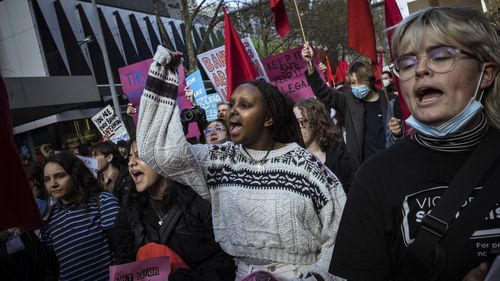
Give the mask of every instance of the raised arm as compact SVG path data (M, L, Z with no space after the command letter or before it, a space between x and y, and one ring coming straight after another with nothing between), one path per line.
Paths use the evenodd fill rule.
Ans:
M184 135L178 108L176 103L178 84L177 66L178 62L178 55L159 45L150 68L144 92L141 99L137 132L137 145L140 158L162 175L184 184L190 186L205 199L209 199L208 190L203 172ZM203 155L203 148L197 147L197 157ZM205 145L206 152L209 148Z
M319 74L312 64L312 59L314 52L306 41L303 48L301 53L304 60L307 63L308 67L305 73L306 78L315 95L328 109L332 108L344 114L346 106L346 93L330 88L321 78Z

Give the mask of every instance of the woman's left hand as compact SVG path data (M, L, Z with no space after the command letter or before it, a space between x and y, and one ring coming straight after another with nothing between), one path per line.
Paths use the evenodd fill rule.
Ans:
M485 280L487 274L489 269L488 265L485 263L481 263L479 266L471 270L462 280L463 281L481 281Z
M401 120L397 118L393 117L389 120L388 126L394 136L400 136L401 132Z

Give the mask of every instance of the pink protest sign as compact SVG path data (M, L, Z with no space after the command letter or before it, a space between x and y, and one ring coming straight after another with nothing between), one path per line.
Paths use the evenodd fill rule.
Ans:
M127 95L129 101L135 108L139 108L140 99L144 89L152 59L148 59L143 61L130 65L125 66L118 69L123 92ZM137 119L138 114L133 114L134 124L137 124Z
M302 46L288 50L274 56L268 57L262 60L265 70L271 83L278 87L283 93L287 95L295 101L301 100L302 99L314 97L313 91L308 84L304 74L307 68L307 64L302 58L301 54ZM317 65L319 61L317 57L313 59L315 65ZM321 77L323 77L323 73L318 70Z
M169 257L164 256L155 258L147 259L130 263L112 266L109 267L109 281L134 280L162 281L167 280L171 270L170 266Z

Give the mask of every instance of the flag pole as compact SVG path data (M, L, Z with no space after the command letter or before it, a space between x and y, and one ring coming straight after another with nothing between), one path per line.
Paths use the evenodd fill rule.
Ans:
M298 7L296 0L293 1L294 3L297 14L298 19L301 31L304 43L306 43L307 42L303 26L301 19L300 13ZM313 67L312 62L312 57L310 62L309 60L309 64L312 68Z

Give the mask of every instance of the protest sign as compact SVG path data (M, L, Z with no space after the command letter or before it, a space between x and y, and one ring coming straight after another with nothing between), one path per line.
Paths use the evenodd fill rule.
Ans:
M186 77L186 83L193 91L196 104L203 108L206 114L206 118L209 122L217 119L217 103L222 101L222 99L218 93L211 94L207 95L206 90L204 86L200 71L198 70Z
M197 70L190 75L186 77L186 85L192 89L193 91L195 101L197 102L197 99L206 96L206 90L204 86L201 74L202 73L198 70Z
M208 122L210 122L217 119L218 116L217 111L217 103L221 102L223 100L222 99L219 93L212 93L214 94L209 94L204 97L198 98L197 103L197 104L205 110L206 118Z
M98 160L94 158L81 156L82 155L75 155L80 159L81 159L86 167L91 171L95 178L96 177L97 179L98 164Z
M133 64L122 67L118 69L123 92L127 95L129 102L137 109L139 108L140 100L142 94L144 89L148 74L149 68L152 62L152 59L149 59ZM132 115L135 124L137 125L138 114Z
M91 119L102 135L104 140L110 140L116 143L121 140L129 140L129 136L123 122L122 122L114 112L110 105L108 105L102 110L94 116Z
M167 280L171 270L170 266L169 257L163 256L165 257L160 257L148 259L143 260L119 265L109 266L109 281L163 281Z
M225 50L224 46L222 46L198 55L197 57L200 63L204 69L211 81L216 91L226 100L227 95L226 92L227 80L225 68L226 67L225 60ZM260 60L257 52L250 38L246 37L241 39L242 42L250 58L254 63L259 73L258 77L269 81L268 77Z
M314 97L314 93L308 84L304 74L307 68L307 64L303 59L301 55L302 46L288 50L274 56L268 57L262 60L263 65L271 83L278 87L280 91L287 95L295 101L307 98ZM315 66L320 62L316 56L313 60ZM317 69L317 70L323 78L323 73Z

